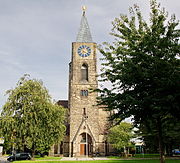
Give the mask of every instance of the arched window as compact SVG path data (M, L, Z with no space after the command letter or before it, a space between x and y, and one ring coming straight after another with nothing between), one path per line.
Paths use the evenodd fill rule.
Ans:
M88 65L84 64L83 64L81 68L81 80L84 81L88 81Z

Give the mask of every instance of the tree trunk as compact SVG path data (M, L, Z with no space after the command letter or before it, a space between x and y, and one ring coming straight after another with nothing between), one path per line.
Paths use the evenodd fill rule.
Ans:
M127 157L127 151L125 145L124 148L124 156Z
M26 152L25 143L25 138L26 137L22 136L22 140L23 152Z
M159 146L160 159L160 163L165 163L164 149L162 137L162 127L161 120L160 117L157 121L158 136Z
M35 144L33 144L32 149L32 157L34 160L35 152Z

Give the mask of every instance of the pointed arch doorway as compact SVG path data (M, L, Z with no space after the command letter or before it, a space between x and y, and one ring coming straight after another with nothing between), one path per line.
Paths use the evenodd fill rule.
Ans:
M92 139L90 135L86 133L83 133L79 136L81 136L80 147L80 156L91 156L93 153L93 146Z

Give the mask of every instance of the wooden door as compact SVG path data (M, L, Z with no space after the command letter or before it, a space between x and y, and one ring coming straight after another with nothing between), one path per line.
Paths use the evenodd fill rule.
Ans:
M85 144L80 144L80 155L85 155Z

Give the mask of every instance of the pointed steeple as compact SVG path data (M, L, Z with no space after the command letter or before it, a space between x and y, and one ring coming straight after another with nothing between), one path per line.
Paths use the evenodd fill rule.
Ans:
M90 30L87 19L85 15L86 8L84 5L83 10L83 14L81 20L79 31L77 37L76 42L93 42L92 39L91 33Z

